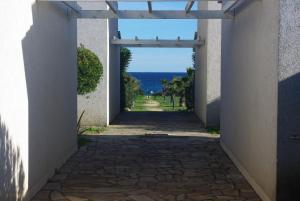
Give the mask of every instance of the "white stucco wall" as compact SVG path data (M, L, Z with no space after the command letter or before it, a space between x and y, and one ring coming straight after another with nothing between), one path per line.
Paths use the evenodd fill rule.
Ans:
M300 136L300 67L300 0L280 0L280 16L279 39L278 87L278 98L277 147L277 199L293 201L300 200L299 186L300 170L300 159L299 155L300 151L300 146L299 142Z
M277 89L278 37L279 23L278 0L265 0L263 1L254 1L236 10L236 17L232 20L223 20L222 25L222 51L221 106L221 143L223 147L263 200L275 200L276 194L276 162L277 108Z
M120 113L120 48L121 47L110 44L109 47L109 122L112 122L116 116ZM113 36L117 36L118 26L118 20L113 19L109 19L109 37L110 41L113 37Z
M109 93L108 89L109 85L109 72L108 65L109 67L108 50L108 20L104 19L77 19L77 46L83 44L87 48L94 52L99 58L103 66L103 76L98 85L96 90L93 92L83 96L78 94L78 117L84 109L85 113L82 119L82 125L89 126L103 126L108 125L108 110ZM79 4L83 9L87 9L91 10L96 9L107 9L105 2L81 2L77 4Z
M1 29L0 34L1 39L0 52L0 89L1 93L0 104L0 118L1 122L0 135L0 200L15 200L19 198L28 199L40 188L53 173L55 168L59 168L66 159L77 149L76 134L76 21L68 17L66 11L55 4L43 3L36 4L35 1L1 1L0 24Z
M197 63L196 67L195 78L195 112L205 126L219 126L220 122L220 83L221 77L220 73L221 69L221 20L198 20L198 34L201 39L205 40L205 44L196 50ZM216 2L211 2L203 1L198 4L198 10L220 10L222 5Z
M100 81L96 90L93 92L83 96L78 94L78 117L84 109L85 113L82 119L82 125L87 126L107 126L112 119L119 113L120 109L119 97L120 95L119 83L120 78L118 68L119 70L119 50L110 44L110 40L112 37L117 35L118 25L118 20L98 19L78 19L78 25L77 30L78 32L77 45L83 44L87 48L97 54L103 66L103 77ZM80 2L79 5L84 9L92 10L99 9L108 9L108 8L105 2Z

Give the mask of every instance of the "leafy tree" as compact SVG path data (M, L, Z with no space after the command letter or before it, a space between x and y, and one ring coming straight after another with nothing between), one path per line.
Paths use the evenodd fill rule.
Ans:
M164 99L164 101L167 95L167 88L168 80L164 79L161 80L162 88L162 95Z
M132 60L132 55L131 51L127 48L121 48L120 53L120 63L121 75L125 73L127 73L127 69L129 65Z
M121 81L121 107L122 109L126 108L130 108L134 107L134 102L137 95L142 94L142 90L140 89L140 85L139 81L127 73L127 69L132 59L132 55L130 50L127 48L121 48L120 53L120 61Z
M188 111L189 110L193 110L194 108L194 87L195 73L195 69L191 67L187 68L187 74L186 79L187 79L186 83L185 92L185 103Z
M165 80L161 80L162 86L163 86L162 93L164 97L166 96L170 96L170 100L174 109L175 105L175 97L178 96L179 98L179 106L181 106L186 105L187 109L188 110L192 110L194 106L194 68L187 68L187 75L183 77L176 77L169 81L164 79Z
M91 51L91 50L87 49L81 44L77 49L77 64L78 68L77 83L77 93L81 95L83 95L91 92L95 90L99 82L99 81L103 75L103 67L99 59L96 54Z

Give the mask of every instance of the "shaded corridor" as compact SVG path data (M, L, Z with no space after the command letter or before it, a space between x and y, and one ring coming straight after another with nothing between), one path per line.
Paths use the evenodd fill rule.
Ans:
M260 200L250 186L220 147L217 136L202 133L204 130L195 116L188 113L180 113L171 115L166 113L123 113L102 136L89 136L93 141L85 147L81 147L36 196L33 200L100 201L180 201L217 200L221 201L228 200L235 201L248 200L255 201ZM122 131L122 135L116 132Z

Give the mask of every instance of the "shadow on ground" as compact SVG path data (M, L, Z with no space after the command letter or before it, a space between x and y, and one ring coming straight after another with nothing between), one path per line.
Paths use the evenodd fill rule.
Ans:
M162 134L172 134L191 135L205 132L204 128L195 114L191 112L123 112L112 122L110 128L108 132L111 134L126 134L122 131L125 131L129 134L153 134L157 133Z
M34 200L54 200L59 199L63 200L102 201L172 201L183 200L187 201L206 200L259 200L256 194L234 165L221 149L217 139L199 136L199 137L156 135L149 136L141 135L129 136L119 135L107 135L103 136L89 136L92 140L92 142L78 151L57 173L43 189L42 191L37 194Z
M122 113L112 127L108 128L104 134L96 136L95 135L85 136L92 141L85 146L81 147L77 153L66 163L40 192L35 196L34 201L48 200L91 201L170 201L227 200L247 200L255 201L260 200L254 191L220 147L218 137L212 137L211 135L199 132L204 130L199 122L192 113L188 113L144 112L133 113ZM149 133L149 126L156 131Z

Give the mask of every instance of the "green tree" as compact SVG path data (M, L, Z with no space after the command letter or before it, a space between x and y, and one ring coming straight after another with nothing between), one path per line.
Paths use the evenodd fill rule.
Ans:
M193 110L194 108L194 87L195 73L195 69L191 67L190 67L188 68L187 69L186 83L185 90L185 103L188 111L189 110Z
M127 69L129 65L132 60L132 55L131 51L127 48L121 48L120 53L120 65L121 75L125 73L127 73Z
M134 103L136 96L142 93L142 92L140 88L140 84L138 80L133 77L129 74L127 72L128 67L132 59L132 55L130 50L127 48L121 48L120 53L120 64L121 84L121 109L134 107Z
M99 81L103 75L103 67L99 59L96 54L91 51L91 50L87 49L81 44L77 49L77 65L78 69L77 76L77 93L81 95L83 95L91 92L95 90L99 82Z
M162 95L164 99L164 101L167 95L167 90L168 80L164 79L161 80L162 88Z

